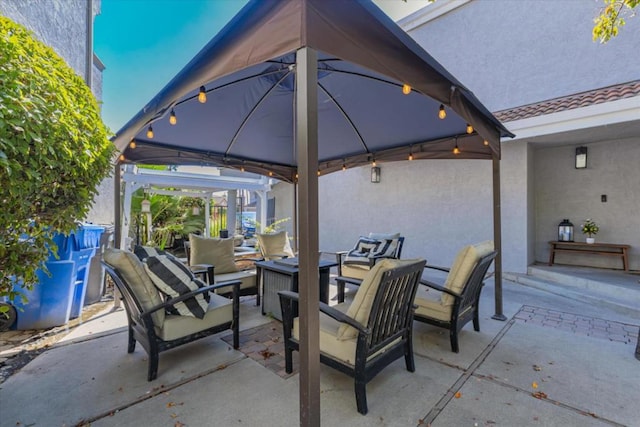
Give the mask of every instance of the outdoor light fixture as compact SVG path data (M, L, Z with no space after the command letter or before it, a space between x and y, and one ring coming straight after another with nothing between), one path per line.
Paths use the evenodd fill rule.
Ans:
M207 99L205 87L203 86L201 86L199 91L198 100L201 103L206 103Z
M457 139L456 137L455 146L452 152L456 155L460 154L461 151L460 150L457 144Z
M467 124L466 130L467 134L469 134L473 133L474 130L472 125L471 124Z
M587 167L587 147L581 146L583 147L577 147L575 153L575 168L578 169L582 169Z
M136 145L135 140L132 139L129 144L129 146L131 149L135 149L136 147Z
M558 241L574 242L573 234L574 228L572 223L568 219L564 219L558 226Z
M174 109L172 109L170 114L169 121L170 124L173 125L177 124L177 118Z
M407 85L409 84L404 84L402 88L402 93L406 95L410 94L411 92L411 86Z
M154 136L153 130L151 124L148 128L146 135L149 139L152 139Z
M447 114L445 108L443 104L441 104L439 108L439 110L438 115L439 119L445 119Z
M141 213L151 213L151 203L149 200L145 198L141 203Z
M379 183L381 178L381 171L380 167L377 167L375 166L371 168L371 182L374 183Z

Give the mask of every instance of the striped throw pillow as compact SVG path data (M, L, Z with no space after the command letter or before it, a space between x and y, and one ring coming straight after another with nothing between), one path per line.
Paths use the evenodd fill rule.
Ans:
M203 282L195 278L189 269L179 261L172 257L165 255L145 257L144 263L144 267L155 286L170 298L174 298L200 288L206 286ZM201 319L206 315L209 299L209 294L199 294L174 305L175 310L170 310L170 314L195 317Z

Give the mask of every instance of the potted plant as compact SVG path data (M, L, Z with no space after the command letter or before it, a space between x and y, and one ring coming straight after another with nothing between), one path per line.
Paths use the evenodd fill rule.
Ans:
M594 236L598 233L599 229L598 225L594 221L590 219L586 219L584 223L583 223L581 227L582 233L587 235L586 243L591 244L595 243L595 239Z

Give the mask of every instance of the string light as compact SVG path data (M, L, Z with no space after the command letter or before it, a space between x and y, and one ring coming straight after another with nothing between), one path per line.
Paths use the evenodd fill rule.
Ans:
M317 176L320 176L321 175L321 171L319 169L317 172Z
M122 153L119 157L120 162L121 161L124 161L125 159L124 153L123 155Z
M485 139L483 142L484 145L487 146L489 145L489 141Z
M409 161L412 161L414 158L412 153L411 152L408 158Z
M206 103L207 99L206 92L206 90L204 86L201 86L199 92L198 99L200 103Z
M461 152L457 144L457 139L456 142L455 146L453 150L453 154L457 155Z
M244 165L241 165L240 170L241 172L245 172L245 168Z
M172 109L170 114L169 121L170 124L173 125L177 124L177 118L174 109Z
M373 157L372 162L372 167L376 167L376 162L375 157Z
M149 139L152 139L154 137L154 133L151 124L148 128L146 135Z
M438 115L439 119L445 119L447 114L445 108L443 104L441 104L439 108L439 110Z
M467 134L469 134L473 133L474 130L472 125L471 124L467 124L466 130Z
M342 169L342 171L346 171L346 166L343 162Z
M407 85L409 84L404 84L402 88L402 93L406 95L410 94L411 92L411 86Z
M271 171L270 170L268 174L271 178L273 176L273 172Z
M135 149L136 148L136 144L135 140L132 139L129 144L129 146L131 149Z

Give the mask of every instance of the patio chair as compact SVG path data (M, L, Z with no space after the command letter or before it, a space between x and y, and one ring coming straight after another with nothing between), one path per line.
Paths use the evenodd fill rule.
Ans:
M239 281L227 282L214 285L200 287L196 282L195 290L188 290L177 296L164 300L156 282L158 276L148 274L146 269L138 257L131 252L118 249L109 249L104 252L102 264L113 280L124 301L128 322L128 354L135 350L136 341L140 343L148 354L149 361L147 380L151 381L157 378L159 353L213 334L231 329L233 333L233 347L237 349L239 345ZM185 277L190 271L179 262L168 268L179 272L170 279L165 277L168 286L176 286L170 281L178 278L180 287L186 286ZM232 289L232 300L211 292L224 287ZM167 271L166 266L159 264L171 262L166 255L152 258L158 260L158 268ZM149 271L159 271L155 269Z
M365 277L351 304L344 303L333 306L320 302L320 358L321 362L354 378L355 382L355 392L358 412L365 415L368 411L366 392L366 384L388 365L399 358L404 357L407 371L414 372L415 368L413 356L412 331L414 308L413 302L421 275L425 264L425 260L397 260L387 259L376 264ZM292 373L292 352L299 349L300 330L298 317L293 318L298 301L298 294L290 291L279 291L283 320L286 373Z
M420 286L415 301L416 307L415 320L444 328L449 330L451 348L454 353L459 353L458 334L465 324L473 319L474 331L480 331L479 316L479 300L486 273L497 254L491 240L480 244L466 246L459 252L451 269L447 268L428 265L424 268L448 272L447 278L442 286L426 280L421 280L420 284L432 289L439 291L439 299L429 298L427 292Z
M346 284L359 286L363 279L371 268L380 260L391 258L399 259L401 255L404 238L398 233L394 234L370 233L368 237L360 237L354 248L350 251L341 251L336 253L336 261L338 264L338 274L336 278L337 290L337 298L339 303L344 302Z
M289 241L288 234L286 231L279 231L281 232L271 233L256 234L257 239L262 258L266 261L295 257Z
M208 270L209 274L208 283L214 283L238 280L241 282L240 289L240 296L247 296L256 295L256 306L260 306L260 295L256 278L256 269L243 270L239 270L235 262L234 238L207 238L190 233L189 238L189 242L185 242L185 250L187 255L188 264L193 268L201 268L214 267ZM216 293L227 296L231 294L231 288L223 288L216 290Z

